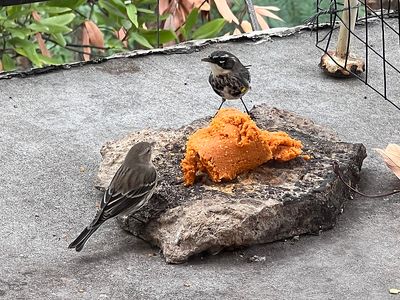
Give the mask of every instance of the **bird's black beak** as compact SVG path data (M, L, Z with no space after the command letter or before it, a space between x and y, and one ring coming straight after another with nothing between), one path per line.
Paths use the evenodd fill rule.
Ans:
M200 60L204 62L208 62L212 63L213 61L210 57L207 57L202 59Z

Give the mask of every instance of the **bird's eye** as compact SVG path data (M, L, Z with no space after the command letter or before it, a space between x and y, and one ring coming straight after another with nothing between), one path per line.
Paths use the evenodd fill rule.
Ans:
M226 62L224 60L220 60L219 63L220 64L224 64Z

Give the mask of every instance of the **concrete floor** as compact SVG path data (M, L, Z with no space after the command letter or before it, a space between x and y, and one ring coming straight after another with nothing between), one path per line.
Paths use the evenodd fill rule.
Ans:
M95 203L102 195L92 186L100 159L99 149L106 141L121 137L131 131L144 128L178 127L213 113L220 102L207 83L209 68L199 60L217 48L233 52L246 64L251 64L252 90L244 99L249 103L265 103L295 112L334 129L343 141L365 143L369 155L363 167L360 189L368 193L378 193L400 188L400 182L386 167L372 148L386 146L389 142L400 143L400 112L358 80L336 80L325 76L317 67L321 52L314 47L314 37L305 31L287 37L255 42L247 41L214 44L188 54L161 54L111 60L107 62L39 75L0 81L0 168L1 172L0 199L2 214L0 221L0 299L394 299L398 296L388 294L389 288L400 288L400 195L379 199L357 197L348 203L335 228L318 236L302 236L299 241L277 242L213 256L197 257L182 265L167 265L155 249L121 230L113 220L105 224L80 253L67 249L68 244L93 217ZM397 39L388 39L387 53L398 56ZM390 86L395 100L399 101L400 88L398 78ZM371 25L370 38L378 39L379 25ZM265 257L265 261L248 263L253 255ZM380 66L380 62L371 60L371 67Z

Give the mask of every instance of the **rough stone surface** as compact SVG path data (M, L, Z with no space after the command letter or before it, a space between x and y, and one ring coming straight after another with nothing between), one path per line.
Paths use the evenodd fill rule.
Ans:
M205 175L192 187L185 187L182 183L180 163L184 155L185 145L188 135L208 122L210 118L202 119L176 130L144 130L133 133L120 140L106 143L101 150L103 158L98 175L96 186L102 190L107 186L132 144L142 140L155 141L154 161L160 176L158 189L149 203L136 217L143 220L145 225L132 218L120 222L123 228L145 239L161 248L167 262L172 263L182 263L191 256L205 251L216 254L223 249L268 242L307 233L316 233L333 227L345 201L350 195L341 182L334 176L331 165L334 159L340 163L347 179L354 184L358 181L358 174L366 154L365 147L361 144L341 143L330 130L317 125L309 120L285 111L261 105L252 110L253 118L260 128L272 131L283 130L304 143L304 152L312 158L307 161L300 157L287 163L268 162L253 171L239 176L235 181L216 184L210 181Z

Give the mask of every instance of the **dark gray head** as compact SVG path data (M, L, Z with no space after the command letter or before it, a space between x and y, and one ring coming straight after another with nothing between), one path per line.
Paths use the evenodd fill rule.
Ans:
M128 167L132 167L138 164L146 164L150 163L151 159L151 154L153 145L147 142L140 142L132 146L125 158L124 164L128 166Z
M221 68L225 70L232 70L235 66L237 64L242 65L239 60L236 56L226 51L213 51L207 58L203 58L202 61L211 63L212 64L216 65Z

